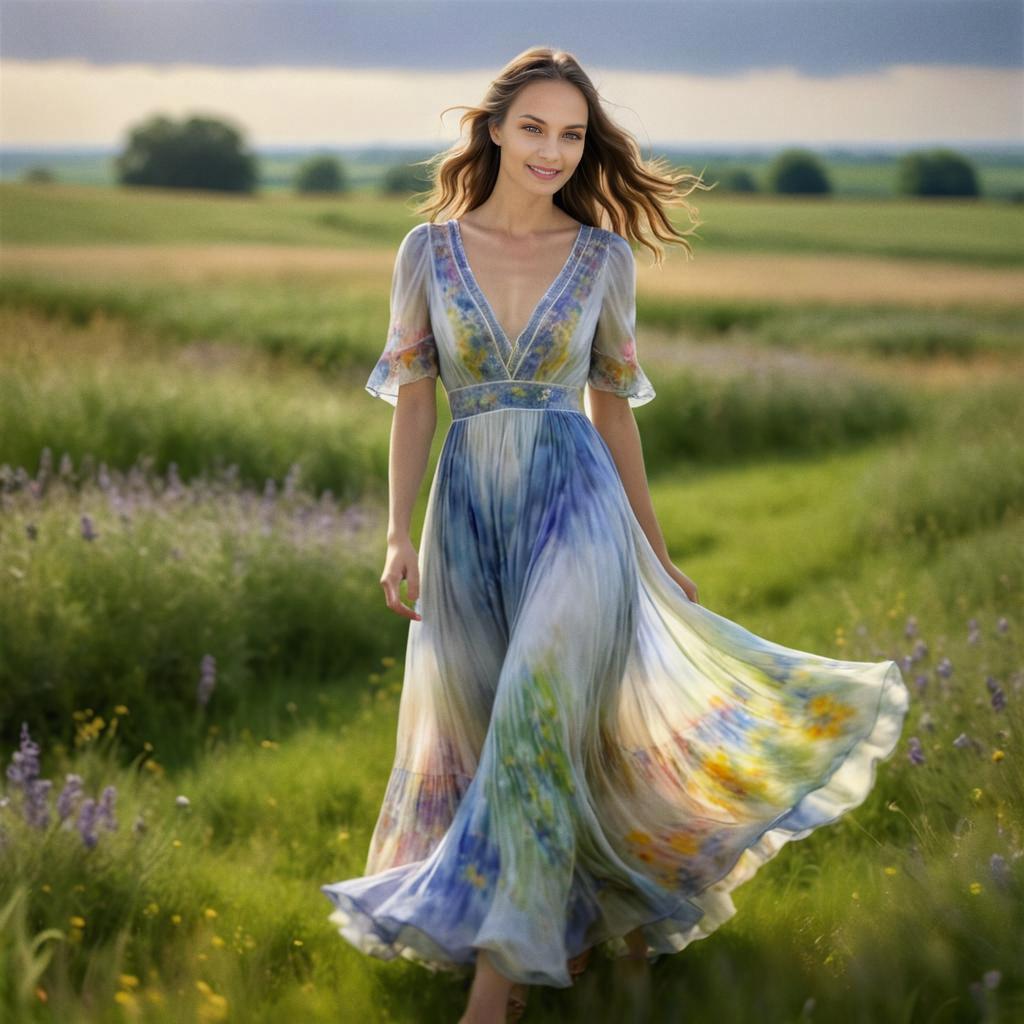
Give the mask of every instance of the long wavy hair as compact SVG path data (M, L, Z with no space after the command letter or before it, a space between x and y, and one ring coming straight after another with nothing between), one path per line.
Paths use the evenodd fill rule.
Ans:
M456 218L482 204L493 190L499 172L500 148L491 139L488 126L502 124L517 93L529 83L542 80L566 81L576 86L586 98L589 112L583 155L571 178L554 194L553 203L579 222L609 229L652 250L656 266L663 262L664 242L680 244L690 258L694 250L687 239L701 223L697 209L684 198L696 189L713 189L698 175L672 169L663 158L645 161L636 140L609 117L591 80L571 53L548 47L532 47L513 58L494 79L478 107L461 105L444 109L466 109L460 120L462 139L447 150L418 163L428 165L432 188L419 195L416 213L432 221L442 213ZM687 232L677 231L666 212L669 207L685 207L692 226Z

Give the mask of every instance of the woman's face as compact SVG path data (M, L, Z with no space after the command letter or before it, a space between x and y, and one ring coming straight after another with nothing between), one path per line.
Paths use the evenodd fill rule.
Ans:
M562 81L533 82L520 90L500 127L491 127L491 137L501 148L501 173L510 175L517 183L534 193L552 194L560 189L571 176L582 158L588 114L587 102L578 87Z

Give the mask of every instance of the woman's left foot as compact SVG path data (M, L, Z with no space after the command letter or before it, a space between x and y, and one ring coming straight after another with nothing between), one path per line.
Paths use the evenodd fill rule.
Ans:
M506 1020L507 1024L514 1022L519 1021L525 1012L528 993L528 987L522 983L514 983L509 993L506 1015Z
M568 960L567 964L567 968L571 978L574 981L585 971L591 957L592 951L592 947L587 949L582 953Z

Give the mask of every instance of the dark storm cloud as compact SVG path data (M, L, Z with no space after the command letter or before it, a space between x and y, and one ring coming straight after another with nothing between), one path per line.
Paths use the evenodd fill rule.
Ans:
M227 67L285 66L343 68L461 69L499 66L520 50L539 43L571 49L586 64L610 68L730 75L743 70L787 66L815 76L869 71L895 63L964 64L1018 68L1024 61L1024 8L1019 0L719 0L712 2L534 2L530 0L475 2L324 2L312 0L2 0L0 56L10 59L78 58L98 64L187 62Z

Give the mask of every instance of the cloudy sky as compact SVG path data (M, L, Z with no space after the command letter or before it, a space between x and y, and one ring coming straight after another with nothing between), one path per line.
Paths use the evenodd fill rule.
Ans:
M459 111L443 108L476 103L501 65L531 45L551 45L572 51L594 80L612 114L645 145L1024 143L1024 2L1013 0L481 0L348 2L344 0L1 0L0 16L0 145L9 146L120 145L129 126L158 111L173 116L201 113L233 119L254 145L446 144L457 136Z

